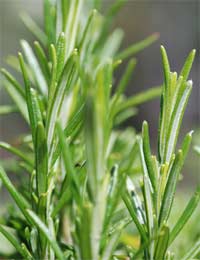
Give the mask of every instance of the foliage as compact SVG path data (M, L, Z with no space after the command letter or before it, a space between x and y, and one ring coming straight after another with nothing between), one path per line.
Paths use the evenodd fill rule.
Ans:
M132 260L141 256L145 259L172 259L173 255L168 249L186 223L197 206L200 198L199 186L173 228L168 224L177 184L191 141L192 133L187 133L180 150L176 151L176 145L183 116L192 87L192 81L187 80L196 51L190 53L179 76L171 72L165 48L161 46L164 74L164 82L162 87L155 87L130 97L125 97L124 92L136 64L136 59L131 57L158 39L154 34L122 51L119 51L123 33L119 28L110 33L109 29L113 19L124 1L116 1L107 12L105 16L101 15L101 1L95 0L54 1L44 0L44 32L28 15L23 15L23 21L33 34L38 38L33 47L25 40L21 41L23 53L18 53L18 59L13 57L10 61L10 65L22 74L23 85L5 69L0 70L5 77L4 86L14 103L14 106L1 106L0 114L19 112L30 127L30 133L20 138L20 147L1 142L0 147L17 156L19 160L15 168L24 179L18 186L14 185L4 169L0 166L0 177L19 210L9 210L1 220L0 231L14 247L15 251L7 257L14 259L95 259L125 259L129 256ZM142 135L137 136L133 128L121 131L119 126L131 116L135 115L137 106L161 95L161 107L158 140L158 156L152 156L147 122L143 122ZM128 246L122 238L127 226L135 223L137 246ZM115 87L114 80L114 73L122 61L131 58L119 83ZM199 253L199 241L196 241L192 249L187 252L183 259L191 259ZM139 172L140 184L136 184ZM2 258L7 256L2 253Z

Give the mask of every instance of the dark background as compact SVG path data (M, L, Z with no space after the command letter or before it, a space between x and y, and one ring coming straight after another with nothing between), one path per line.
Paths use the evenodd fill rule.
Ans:
M197 49L197 54L190 78L192 78L194 85L193 91L186 112L181 130L182 136L191 129L196 130L200 125L200 74L199 76L200 66L199 52L200 48L200 1L196 0L129 0L115 19L114 27L121 27L124 31L124 39L122 47L126 47L133 43L143 39L154 32L158 32L160 36L159 40L141 53L137 55L138 63L126 93L128 95L139 92L152 86L156 86L162 83L162 73L161 60L159 46L162 44L166 47L171 64L171 70L179 72L188 53L193 49ZM34 39L25 27L19 17L20 12L24 11L29 13L38 23L42 24L42 0L0 0L0 54L1 66L6 66L4 60L9 54L16 55L20 48L19 40L25 38L31 43ZM147 120L150 125L150 132L152 139L152 146L156 147L157 130L159 111L159 100L155 100L141 106L138 115L130 120L127 124L133 126L140 131L142 121ZM0 117L0 140L12 142L17 134L26 131L26 126L17 114ZM186 168L187 173L184 184L195 182L200 171L200 164L197 156L191 151ZM0 90L0 103L3 104L8 102L7 98L4 92ZM125 65L121 65L116 76L117 80L123 72ZM104 8L105 12L111 2L110 0L106 0ZM194 176L191 179L192 171Z

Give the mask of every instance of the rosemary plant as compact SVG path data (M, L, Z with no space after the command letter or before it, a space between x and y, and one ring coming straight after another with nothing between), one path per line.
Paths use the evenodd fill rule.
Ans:
M14 210L10 210L1 218L0 231L14 247L15 251L10 255L0 256L15 259L80 259L87 260L128 259L136 259L142 257L146 259L173 259L172 254L167 250L193 213L199 201L199 187L189 202L180 218L172 229L167 225L179 176L190 145L192 133L187 134L180 150L176 153L176 144L182 119L193 83L187 79L196 51L191 52L178 78L176 73L171 73L166 53L163 47L161 48L163 60L164 76L163 88L155 87L130 97L125 97L124 92L136 64L135 54L154 42L157 38L156 34L119 52L123 34L119 28L110 33L109 29L113 18L124 1L116 1L107 12L105 16L101 15L101 0L59 0L55 1L44 0L44 31L27 15L22 15L23 22L37 38L32 47L26 40L21 41L23 54L19 53L17 58L13 57L9 59L9 64L23 77L23 85L5 69L0 70L5 78L4 85L15 106L2 106L0 109L1 115L19 111L29 126L31 132L19 138L19 147L0 141L0 147L19 157L15 170L23 180L15 186L2 166L0 169L0 177L15 203ZM158 148L158 158L151 155L148 128L148 124L144 121L141 138L131 127L121 132L118 126L135 113L138 105L161 95L161 106ZM121 239L121 234L132 221L137 226L139 246L130 248ZM121 79L114 90L114 73L120 63L131 57ZM143 176L140 184L141 194L138 194L133 183L135 174L142 170ZM199 253L199 240L193 247L182 259L191 259ZM140 155L141 162L137 162Z
M152 155L150 145L148 123L144 121L142 129L142 136L138 138L138 144L140 151L140 155L143 172L143 177L140 185L141 191L141 196L138 195L134 185L129 177L127 180L127 187L123 195L123 199L139 232L143 246L139 250L134 256L135 257L142 254L144 259L176 259L173 254L169 249L170 245L175 239L189 219L196 208L200 199L200 187L198 186L194 194L180 217L172 228L168 225L168 220L170 216L175 194L177 183L186 157L189 149L192 137L192 131L185 136L180 150L176 151L176 146L182 119L192 87L192 80L187 80L195 55L195 49L190 53L183 67L179 77L176 72L171 72L167 55L165 49L161 45L161 50L163 63L164 77L164 81L160 104L161 104L159 129L158 134L158 157ZM192 259L200 252L199 241L194 246L182 259Z

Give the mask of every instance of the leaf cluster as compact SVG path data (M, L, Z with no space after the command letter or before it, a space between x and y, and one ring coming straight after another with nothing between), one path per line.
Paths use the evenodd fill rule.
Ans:
M176 145L182 119L193 83L187 79L196 52L192 50L178 78L176 73L171 73L165 49L161 47L164 72L164 82L162 87L155 87L127 98L124 93L136 65L136 59L132 57L158 39L156 33L122 51L119 50L123 34L119 28L110 33L109 29L114 17L124 2L118 0L110 7L105 16L101 15L101 1L95 0L54 1L44 0L44 31L27 15L22 16L23 21L37 39L32 47L25 39L21 41L22 53L9 59L9 64L22 76L23 85L6 70L2 69L5 88L15 105L0 107L0 115L18 111L27 123L30 130L28 134L19 139L20 146L14 146L1 141L0 147L15 155L19 159L15 170L25 177L23 182L17 187L11 180L3 167L0 167L0 177L19 210L8 212L7 216L1 219L0 231L15 248L16 254L8 256L13 258L34 259L124 259L128 256L135 258L141 255L146 259L172 259L172 254L167 250L188 220L196 207L200 198L199 187L171 231L168 222L180 173L191 142L191 133L187 134L180 150L176 151ZM158 139L158 158L151 154L148 126L144 121L141 137L137 137L135 131L131 128L121 131L120 126L124 121L137 113L137 106L161 95L161 103L160 122ZM132 220L138 231L139 248L130 248L121 241L121 235ZM127 66L121 79L115 85L114 74L120 64L127 60ZM139 195L132 179L142 171ZM184 258L188 259L198 254L199 241Z

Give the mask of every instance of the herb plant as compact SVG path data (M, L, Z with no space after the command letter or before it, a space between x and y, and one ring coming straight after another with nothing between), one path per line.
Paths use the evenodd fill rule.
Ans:
M115 29L111 34L109 29L113 19L124 1L116 1L103 17L101 13L101 1L95 0L52 1L44 0L44 32L28 15L23 15L22 19L31 32L38 38L33 47L25 40L21 41L23 53L19 53L17 58L13 57L9 59L9 64L22 75L23 85L5 69L0 70L5 78L4 85L15 106L1 106L0 111L2 115L16 111L20 112L30 129L30 133L19 137L20 145L16 147L4 142L0 142L0 147L18 157L15 171L24 180L14 185L2 166L0 169L0 179L15 202L14 210L10 210L1 218L0 231L15 248L14 254L8 255L0 254L5 258L20 259L82 259L86 260L127 259L174 259L169 248L186 223L197 206L200 198L199 186L182 214L173 227L168 224L177 184L192 138L192 132L188 133L184 139L180 150L176 151L176 146L182 119L192 87L192 81L187 80L196 51L190 53L179 76L171 72L165 48L161 46L164 74L164 82L162 87L155 87L127 98L124 92L136 64L136 59L132 57L157 39L157 35L153 34L144 40L129 47L123 51L119 51L123 33L120 29ZM136 136L135 130L131 128L123 130L119 127L124 121L135 114L137 105L161 95L160 120L158 138L158 157L152 155L147 122L143 122L142 133ZM129 247L122 239L122 233L132 225L138 230L137 237L138 245ZM130 59L122 77L117 85L114 80L114 73L120 64L127 59ZM199 241L187 252L183 259L192 259L200 252ZM141 179L137 186L138 172Z

